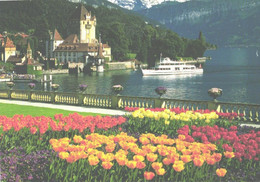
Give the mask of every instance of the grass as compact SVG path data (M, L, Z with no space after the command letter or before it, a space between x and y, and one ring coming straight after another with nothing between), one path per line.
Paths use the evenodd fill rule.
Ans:
M75 113L75 111L70 111L59 109L46 108L42 107L28 106L21 105L11 104L0 103L0 115L4 115L8 117L12 117L15 115L22 115L27 116L25 115L38 116L42 116L51 117L53 118L55 114L62 114L65 116L66 116L72 113ZM90 115L94 116L99 115L103 115L104 117L104 114L93 113L81 112L76 112L79 113L81 115L85 116Z

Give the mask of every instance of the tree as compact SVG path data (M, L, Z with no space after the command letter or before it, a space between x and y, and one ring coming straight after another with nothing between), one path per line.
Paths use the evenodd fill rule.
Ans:
M7 72L13 72L14 71L14 67L15 67L12 63L6 62L8 63L0 62L0 67L3 67L6 73Z
M206 46L199 40L192 40L188 41L184 56L187 57L193 57L195 59L199 57L202 57L204 53L206 50Z
M112 54L115 60L123 61L126 57L126 52L127 54L129 50L128 49L129 42L124 30L124 24L117 22L115 22L110 25L107 33L109 34L108 41L109 43L112 48Z
M198 40L200 40L204 45L206 42L206 40L204 36L200 30Z

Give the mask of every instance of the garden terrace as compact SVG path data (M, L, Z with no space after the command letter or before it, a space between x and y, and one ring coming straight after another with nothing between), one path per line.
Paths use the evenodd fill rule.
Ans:
M37 102L50 103L72 105L78 105L83 106L104 108L117 109L123 109L127 107L152 108L164 108L168 109L175 108L180 108L192 110L215 110L222 113L237 113L238 115L237 119L246 122L254 122L258 123L260 119L259 113L260 111L260 105L258 104L235 103L214 101L203 101L189 100L171 99L165 98L137 97L117 95L107 95L91 94L77 93L55 92L38 91L30 90L15 90L11 89L9 90L0 90L0 98L7 99L12 99L28 101Z

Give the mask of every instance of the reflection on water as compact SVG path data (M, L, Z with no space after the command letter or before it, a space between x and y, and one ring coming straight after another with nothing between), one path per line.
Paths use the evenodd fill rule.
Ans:
M212 99L207 95L207 90L213 87L223 88L223 94L219 99L220 101L239 102L257 103L260 104L260 57L256 57L255 48L221 48L215 51L209 50L204 55L213 58L204 65L204 74L187 75L147 76L143 77L140 70L135 71L131 70L115 71L100 73L94 73L90 75L69 75L65 74L61 75L53 75L53 83L61 84L60 85L59 91L72 92L78 91L78 84L88 84L87 93L96 94L112 94L111 86L121 84L124 88L121 95L135 96L158 97L154 90L157 86L163 86L167 88L167 92L163 97L179 99L204 100ZM46 84L36 83L36 90L50 90L50 83ZM25 89L29 89L27 85L29 83L17 83L14 88ZM0 88L7 88L4 83L0 83Z

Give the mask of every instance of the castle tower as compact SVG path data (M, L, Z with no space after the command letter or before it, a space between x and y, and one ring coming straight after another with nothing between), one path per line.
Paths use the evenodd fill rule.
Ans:
M15 56L16 54L16 47L13 42L9 37L7 37L5 43L3 43L4 48L3 59L1 59L5 62L7 61L10 56Z
M71 18L72 24L74 31L78 29L80 30L76 32L78 35L81 44L82 43L95 43L97 42L96 37L96 18L95 16L91 16L91 12L87 11L83 4L81 6L76 9Z
M105 57L103 55L103 46L101 42L101 35L99 36L98 51L96 58L95 56L96 62L97 72L104 72L104 68L103 65L105 61Z
M28 42L27 52L26 56L27 60L27 64L32 64L33 63L32 54L32 50L30 46L30 43Z
M32 50L30 46L30 43L28 41L27 53L26 57L27 55L27 59L31 59L32 57Z

